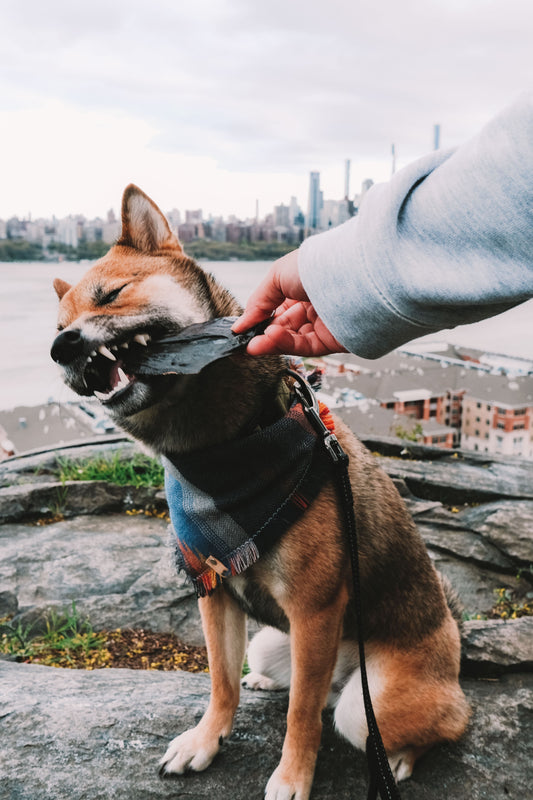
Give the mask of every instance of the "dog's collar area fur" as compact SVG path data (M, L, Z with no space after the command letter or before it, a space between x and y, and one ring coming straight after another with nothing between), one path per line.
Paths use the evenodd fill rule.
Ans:
M277 421L233 442L204 450L164 459L167 498L176 539L176 559L178 568L185 570L192 581L199 596L209 594L224 578L241 573L258 560L303 513L315 499L331 471L331 463L319 438L305 416L301 402L294 401L288 411ZM324 405L323 414L329 425L333 424L328 410Z

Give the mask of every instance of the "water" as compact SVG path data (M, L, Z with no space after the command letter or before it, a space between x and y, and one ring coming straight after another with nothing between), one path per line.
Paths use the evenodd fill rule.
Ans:
M0 409L6 409L21 405L37 405L45 402L52 397L56 400L65 401L77 397L62 383L60 369L52 362L49 353L55 331L58 301L52 286L53 279L58 276L71 283L77 282L89 268L90 263L43 263L24 262L20 263L0 263L0 358ZM244 304L248 296L268 270L271 262L210 262L205 266Z
M49 351L55 332L57 301L52 285L53 277L60 277L71 283L76 282L88 269L89 263L25 263L0 263L0 340L3 346L0 350L0 408L5 409L20 405L37 405L51 398L63 401L76 397L62 384L59 368L50 360ZM427 338L533 359L533 300L492 319L433 335ZM243 304L269 268L270 262L209 262L206 266Z

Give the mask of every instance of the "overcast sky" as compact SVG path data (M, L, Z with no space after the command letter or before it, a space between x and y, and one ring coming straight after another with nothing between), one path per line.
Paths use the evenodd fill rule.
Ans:
M207 213L253 216L257 197L262 215L294 195L306 207L309 170L320 170L326 197L341 198L344 190L344 160L352 160L352 194L364 179L387 180L391 170L391 145L394 141L400 166L432 149L434 123L441 124L441 146L454 146L475 133L481 125L533 83L533 0L235 0L46 0L0 0L0 216L103 215L111 207L119 209L122 190L131 180L143 187L164 210L202 207Z

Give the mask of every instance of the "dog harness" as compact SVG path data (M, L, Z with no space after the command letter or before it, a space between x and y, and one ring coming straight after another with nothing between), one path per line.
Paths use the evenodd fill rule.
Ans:
M315 430L306 417L301 402L295 399L286 414L276 422L233 442L163 460L165 468L165 486L172 524L176 538L176 560L178 569L185 570L192 581L198 596L210 594L223 578L239 574L256 562L307 509L331 475L331 462ZM329 430L333 431L334 423L327 407L320 403L320 416Z

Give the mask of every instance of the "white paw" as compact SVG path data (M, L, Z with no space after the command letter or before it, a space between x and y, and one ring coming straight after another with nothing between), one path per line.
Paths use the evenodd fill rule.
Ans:
M272 679L257 672L251 672L242 678L241 683L246 688L254 690L273 691L281 689L285 687L279 685Z
M389 757L389 762L393 776L397 782L410 777L413 771L414 759L410 749L400 751Z
M284 780L281 775L278 767L271 776L267 784L265 791L265 800L308 800L311 786L311 781L305 785L297 785L295 782Z
M170 744L164 756L160 762L160 772L163 776L169 774L183 774L186 770L201 771L207 768L220 748L220 740L215 737L208 737L197 728L193 728L176 737Z

